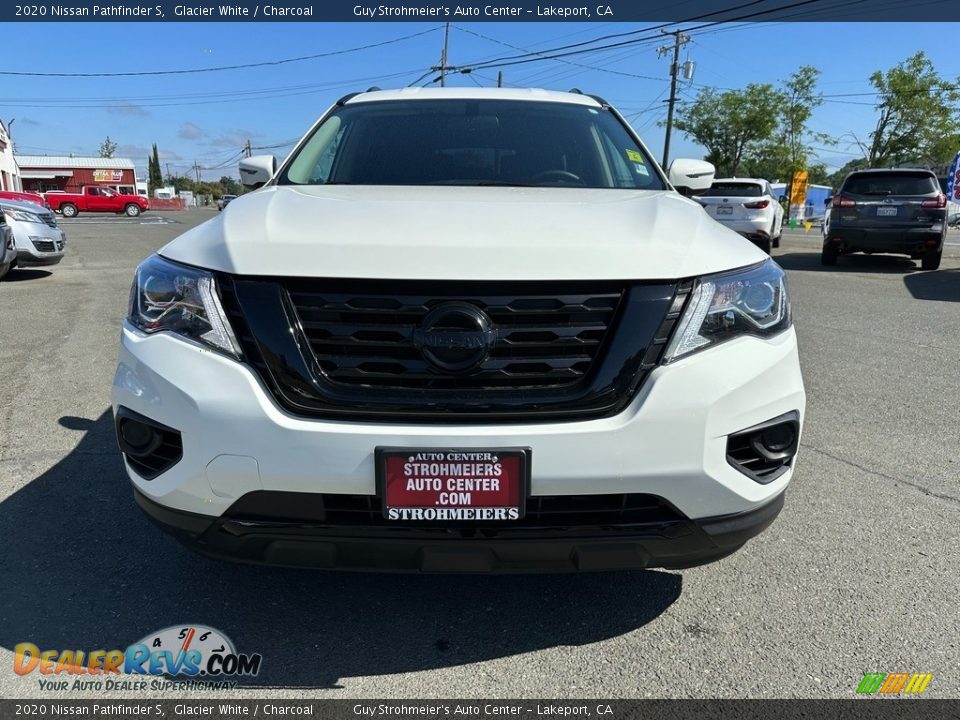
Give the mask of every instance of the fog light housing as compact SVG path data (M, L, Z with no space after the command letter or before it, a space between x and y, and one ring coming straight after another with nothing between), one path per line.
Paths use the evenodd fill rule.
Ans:
M117 409L115 428L119 447L131 469L146 480L151 480L172 467L181 459L183 449L181 432L148 418L125 407L121 407Z
M758 483L768 484L787 472L798 449L800 428L798 411L788 413L730 435L727 442L727 460L729 464Z

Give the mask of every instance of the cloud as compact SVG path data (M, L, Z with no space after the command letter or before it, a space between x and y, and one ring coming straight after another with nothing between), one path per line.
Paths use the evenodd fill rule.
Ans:
M207 135L206 130L188 121L183 124L178 133L180 138L188 140L197 140Z
M132 116L137 117L144 117L149 114L144 108L137 104L126 102L112 103L106 108L108 112L115 114Z
M259 138L263 137L261 133L252 132L248 130L238 129L226 133L213 138L209 142L210 146L220 147L241 148L246 145L248 140L255 144Z
M28 117L20 118L20 122L26 125L35 127L39 127L43 125L43 123L37 120Z
M119 144L114 154L117 157L136 157L149 156L151 149L140 145L124 144Z

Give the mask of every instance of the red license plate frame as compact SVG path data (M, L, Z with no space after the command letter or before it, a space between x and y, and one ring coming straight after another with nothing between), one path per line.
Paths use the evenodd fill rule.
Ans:
M526 447L468 448L424 448L376 447L375 454L377 495L381 499L382 515L392 522L463 523L516 521L523 517L530 487L531 449Z

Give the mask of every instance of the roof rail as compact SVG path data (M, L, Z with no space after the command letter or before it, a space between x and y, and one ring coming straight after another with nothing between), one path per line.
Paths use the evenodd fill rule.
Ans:
M593 99L599 103L603 107L607 108L611 107L608 102L598 95L585 93L578 88L571 88L568 92L573 94L577 94L584 95Z
M348 101L357 96L364 93L359 91L348 94L340 98L336 103L337 106L341 107L345 105Z

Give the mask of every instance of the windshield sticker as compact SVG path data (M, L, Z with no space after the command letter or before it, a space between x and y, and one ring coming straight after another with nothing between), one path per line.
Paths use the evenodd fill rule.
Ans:
M635 163L644 164L644 159L641 153L631 149L626 149L626 154L629 160Z
M634 166L636 172L640 175L649 176L649 173L645 165L641 163L636 163Z

